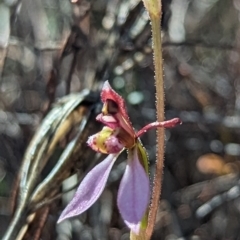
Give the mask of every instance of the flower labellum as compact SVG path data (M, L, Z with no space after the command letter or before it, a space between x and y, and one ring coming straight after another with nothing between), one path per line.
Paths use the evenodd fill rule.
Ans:
M101 99L103 103L102 113L98 115L96 119L106 125L102 130L94 135L89 137L87 144L95 151L105 154L109 154L104 160L93 168L85 177L78 188L73 198L62 213L58 221L60 222L67 218L81 214L93 205L101 195L106 185L109 174L117 158L124 149L128 149L128 154L127 165L118 189L117 203L121 216L126 224L135 234L139 234L140 228L144 228L144 217L148 209L150 194L150 185L148 173L148 160L146 152L140 141L139 137L147 131L153 128L162 127L173 127L180 123L180 119L176 118L168 121L151 123L147 125L139 131L135 132L130 121L126 110L125 103L121 96L116 93L106 80L101 93Z

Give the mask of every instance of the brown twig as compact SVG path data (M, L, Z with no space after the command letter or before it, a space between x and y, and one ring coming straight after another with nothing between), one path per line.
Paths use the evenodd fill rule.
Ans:
M34 235L33 240L39 240L41 236L42 230L46 222L50 208L48 207L47 207L44 209L38 224L38 228L35 234Z

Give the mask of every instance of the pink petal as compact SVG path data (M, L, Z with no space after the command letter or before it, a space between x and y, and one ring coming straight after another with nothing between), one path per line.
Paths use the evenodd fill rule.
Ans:
M116 127L120 127L120 125L118 121L111 115L103 115L102 113L100 114L96 117L96 120L101 122L107 126L113 129L118 128Z
M88 146L92 148L94 151L98 152L102 152L97 145L97 138L99 134L98 132L97 134L95 134L91 136L90 135L87 141Z
M113 129L117 127L121 127L122 128L129 133L130 136L135 138L135 132L129 119L125 105L125 103L124 99L113 90L107 80L105 82L102 89L101 96L102 101L104 104L107 103L107 100L112 100L117 105L118 109L117 113L113 114L101 114L97 116L97 120L100 121Z
M147 209L149 203L150 189L149 177L142 166L139 161L136 147L133 151L129 151L129 155L128 164L119 187L118 196L118 207L123 219L130 229L137 234L139 231L141 221Z
M117 105L118 106L122 116L123 116L126 121L127 121L128 125L132 126L128 116L126 108L124 99L112 89L108 81L105 81L105 82L102 89L101 96L102 102L105 103L107 99L113 100Z
M58 221L58 223L64 220L64 219L78 215L82 213L92 206L97 200L100 196L103 191L107 181L109 175L113 165L119 154L110 154L110 155L90 171L86 176L81 183L74 196L70 203L67 206L62 213Z
M121 113L117 113L116 115L115 113L115 117L118 121L119 126L125 130L127 132L128 132L131 137L134 138L136 137L135 131L132 126L129 122L130 121L126 121L126 120Z
M106 139L105 143L107 151L109 152L107 153L119 153L124 147L116 136L111 136L107 139Z
M137 132L136 136L139 137L143 134L147 132L149 130L155 128L162 127L166 128L170 128L174 127L179 124L182 124L182 121L178 118L173 118L173 119L161 122L154 122L147 125Z
M101 131L96 134L93 135L88 138L87 143L94 151L99 152L106 154L117 153L121 152L123 150L124 146L120 141L118 137L116 137L115 132L118 129L114 130L108 127L104 127Z

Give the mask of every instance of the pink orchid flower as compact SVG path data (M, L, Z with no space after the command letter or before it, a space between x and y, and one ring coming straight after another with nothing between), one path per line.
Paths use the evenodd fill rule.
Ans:
M146 152L139 139L141 135L150 129L160 127L165 127L170 128L182 122L177 118L168 121L160 122L155 122L147 125L139 131L135 133L130 121L125 107L125 103L121 96L116 93L106 80L103 86L101 97L103 104L102 113L98 115L96 119L106 125L99 133L89 137L88 144L93 150L109 155L89 172L83 180L77 190L73 198L62 213L58 221L60 222L67 218L81 214L93 205L100 196L106 186L107 180L114 163L120 154L124 149L128 149L128 157L126 169L123 175L118 192L117 202L120 213L127 226L138 235L139 230L144 227L144 217L148 207L150 196L150 185L148 173L148 161Z

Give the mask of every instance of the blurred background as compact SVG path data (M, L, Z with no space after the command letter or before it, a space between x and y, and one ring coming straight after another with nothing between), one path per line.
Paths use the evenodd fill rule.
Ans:
M0 239L9 225L13 212L11 206L14 189L18 189L19 184L17 178L26 148L38 127L57 99L73 92L80 92L86 88L94 91L98 95L103 82L108 79L115 90L126 99L128 109L134 128L139 129L156 118L154 77L151 44L151 31L147 15L140 0L44 0L40 1L26 0L2 0L0 4ZM225 239L229 240L240 239L240 184L239 180L240 160L240 6L240 0L162 0L163 7L162 32L165 80L166 118L180 117L184 124L165 132L166 146L164 178L161 201L158 212L155 231L152 239L175 240ZM85 214L56 225L59 215L70 199L73 193L66 194L51 203L49 210L44 216L43 224L37 234L29 230L22 239L56 239L60 240L75 239L87 240L96 239L129 239L129 233L120 216L116 204L116 196L118 187L125 165L126 156L122 156L115 166L110 177L108 186L99 201ZM155 132L151 131L143 136L142 141L149 154L150 172L153 177L155 158ZM78 170L73 167L72 172L85 173ZM39 183L46 176L43 171ZM75 174L71 181L77 182ZM62 188L58 186L57 190L61 192ZM63 144L68 144L68 138ZM92 162L89 158L87 165Z

